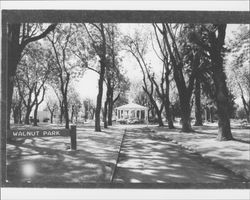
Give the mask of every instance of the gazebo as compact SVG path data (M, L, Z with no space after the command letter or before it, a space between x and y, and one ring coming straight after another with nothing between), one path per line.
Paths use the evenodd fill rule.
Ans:
M124 105L116 108L115 111L116 117L115 117L118 122L135 123L145 122L148 123L148 108L140 105L138 104L133 103L129 103L129 104Z

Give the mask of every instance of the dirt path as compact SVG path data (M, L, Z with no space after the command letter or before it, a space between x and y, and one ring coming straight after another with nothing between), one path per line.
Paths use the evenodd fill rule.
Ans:
M184 149L177 145L163 139L154 139L147 133L148 129L128 129L124 138L116 171L116 174L114 178L114 182L119 183L185 183L198 184L217 183L228 184L232 183L236 184L241 183L246 181L243 177L235 175L235 174L223 167L216 165L196 154Z

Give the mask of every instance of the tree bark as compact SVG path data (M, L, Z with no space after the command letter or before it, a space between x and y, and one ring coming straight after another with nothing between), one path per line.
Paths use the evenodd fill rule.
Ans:
M19 122L17 123L22 124L22 108L20 106L19 110L20 108L19 113Z
M35 99L35 103L34 118L34 124L32 125L37 126L37 117L38 109L39 105L43 102L45 94L45 89L46 91L45 87L43 87L43 91L42 98L39 102L38 100L38 96L40 92L40 89L37 94L36 92L37 97L36 95Z
M113 108L114 103L113 98L113 90L110 91L108 106L108 125L111 126L112 126L112 122Z
M168 128L170 129L174 129L175 128L173 122L173 117L171 109L169 105L169 104L165 106L165 109L166 113L169 113L167 114L166 114L168 122Z
M193 55L192 70L191 74L189 78L189 82L188 86L186 86L185 77L184 79L183 70L183 61L181 60L179 52L177 48L176 42L168 24L162 24L163 28L163 31L158 28L163 35L170 58L171 61L173 66L173 70L174 80L175 80L179 95L181 109L182 127L182 131L185 132L189 132L193 131L191 127L190 120L190 114L191 110L190 105L190 101L193 88L194 78L195 71L199 64L200 64L200 60L199 56L197 52ZM172 41L172 45L170 44L168 35L169 35Z
M19 112L18 107L14 107L12 111L13 111L14 124L18 124L19 120Z
M61 103L60 106L60 124L64 123L63 122L64 111L64 107Z
M72 108L71 113L71 121L73 124L74 112L74 106L72 106L71 110Z
M65 128L68 129L69 129L69 120L68 105L67 98L67 94L64 94L64 112L65 124Z
M247 103L245 97L244 97L242 89L241 90L242 94L241 97L243 104L244 109L247 117L247 121L250 122L250 101L249 99L249 103Z
M165 85L166 89L165 87L165 110L168 122L168 127L169 129L173 129L175 128L173 122L172 113L171 106L169 98L169 80L168 76L169 72L166 70L170 70L166 67L165 80L166 84L165 82L166 87Z
M201 96L200 85L200 81L197 77L196 79L195 88L195 118L196 120L194 126L201 126L203 125L202 120L202 116L201 103L201 99L199 98L201 98L200 94Z
M226 83L226 76L224 72L223 64L222 51L223 46L226 32L226 25L222 24L223 25L218 25L218 33L217 38L215 33L214 32L210 33L211 48L210 52L211 56L213 74L213 78L215 86L215 98L217 106L218 120L218 126L219 126L217 139L220 141L227 140L232 140L233 138L231 131L230 121L229 106L228 95L228 91Z
M50 117L50 121L52 125L53 123L53 112L50 112L51 116Z
M218 135L217 139L220 141L227 140L232 140L233 138L231 132L230 122L229 115L230 117L228 110L229 112L229 105L227 97L228 97L226 83L225 79L226 79L224 72L223 73L222 58L221 60L216 67L215 65L214 67L215 68L213 76L216 88L216 99L218 118L218 127L219 125Z
M179 102L181 102L181 110L182 118L181 116L182 124L182 132L191 132L193 131L191 126L190 115L191 110L190 108L189 101L184 101L183 103L183 100Z
M7 110L8 114L7 118L7 129L10 129L10 122L11 108L13 91L14 83L14 79L16 72L17 66L20 60L21 56L21 50L19 44L19 40L20 28L21 24L20 23L18 24L9 24L8 27L8 71L7 69L8 81L7 88L8 102L7 106L8 106Z
M106 61L105 60L107 59L102 58L102 60L100 62L101 68L98 84L98 91L96 107L95 116L95 131L97 132L101 132L100 116L102 103L103 87L104 78Z
M107 98L104 104L103 120L104 124L104 128L108 128L107 116L108 102L108 101Z
M158 120L158 123L160 127L163 126L164 126L164 124L162 118L161 113L159 109L156 109L157 116Z
M152 95L152 92L151 95L145 87L143 87L144 92L145 91L149 98L151 103L152 103L153 106L157 116L157 119L159 126L164 126L164 125L161 114L162 112L163 105L161 105L161 109L159 109ZM152 81L151 84L153 84ZM152 88L152 85L151 86Z
M106 40L104 30L104 26L101 22L100 32L102 37L102 45L100 65L100 74L98 84L98 91L96 107L95 118L95 131L97 132L101 132L101 125L100 116L102 104L103 89L103 85L105 73L106 63Z
M32 108L28 107L26 108L27 110L26 111L25 120L25 124L28 125L30 120L29 119L31 111Z
M223 59L222 55L223 51L223 47L226 33L226 24L213 24L214 28L211 30L207 30L208 39L209 45L205 44L202 40L196 39L193 41L205 50L209 52L211 60L212 68L212 77L214 82L215 88L215 101L217 106L218 122L218 134L217 139L221 141L226 140L232 140L233 138L231 131L230 120L229 110L228 91L226 83L226 76L224 72L223 63Z
M34 117L33 125L36 126L37 126L37 118L38 108L38 104L36 104L34 112L34 116L33 119Z

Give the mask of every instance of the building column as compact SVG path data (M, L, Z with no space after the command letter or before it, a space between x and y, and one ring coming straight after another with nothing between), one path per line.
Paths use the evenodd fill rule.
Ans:
M141 121L141 110L139 110L139 118Z

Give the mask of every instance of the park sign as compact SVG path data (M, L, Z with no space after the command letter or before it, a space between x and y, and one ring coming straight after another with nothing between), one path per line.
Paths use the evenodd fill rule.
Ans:
M33 129L26 130L22 130L19 129L15 130L10 130L8 136L12 138L14 137L18 138L22 138L39 137L46 137L63 136L69 136L70 134L70 130L68 129L56 129L50 130L52 129L44 130L39 129L37 130L31 130Z
M8 138L28 138L47 137L51 137L66 136L70 136L71 142L71 149L76 150L76 146L77 144L76 139L77 141L76 132L76 126L72 125L70 129L12 129L8 131Z

